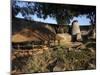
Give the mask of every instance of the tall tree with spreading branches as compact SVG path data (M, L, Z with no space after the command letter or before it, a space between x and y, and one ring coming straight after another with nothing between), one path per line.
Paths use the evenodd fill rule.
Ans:
M90 23L91 23L93 29L95 28L96 24L96 7L94 6L90 6L76 5L60 4L50 3L34 2L28 2L12 0L12 18L16 18L14 17L19 13L21 13L25 19L30 19L30 15L35 15L33 14L37 15L38 18L46 19L46 18L50 17L56 20L57 24L62 25L68 25L73 18L73 17L77 17L82 15L86 15L88 19L89 18L90 19Z

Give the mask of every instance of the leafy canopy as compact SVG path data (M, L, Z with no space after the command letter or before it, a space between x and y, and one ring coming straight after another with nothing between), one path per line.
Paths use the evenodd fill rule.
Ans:
M13 0L12 3L12 16L13 18L20 12L23 16L25 19L31 19L30 16L31 15L32 15L36 14L38 18L42 18L45 19L49 17L50 17L56 20L58 24L69 24L71 19L76 16L77 17L81 15L86 15L88 19L89 18L91 21L90 20L91 24L95 24L96 23L95 18L96 20L96 7L94 6L89 6L75 5L61 4L49 3L45 3L33 2L19 1Z

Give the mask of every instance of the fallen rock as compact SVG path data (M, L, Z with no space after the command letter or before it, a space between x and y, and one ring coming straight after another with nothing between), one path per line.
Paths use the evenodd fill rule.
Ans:
M86 47L86 46L82 44L83 45L78 46L77 49L85 49Z
M94 52L93 48L89 48L87 49L94 53L95 51Z
M83 45L81 42L73 42L72 45L73 48L76 48Z
M58 70L58 72L63 71L67 70L66 69L64 63L60 63L62 64L57 64L53 69L53 71L57 72Z
M89 67L93 69L97 68L96 67L94 64L89 63Z

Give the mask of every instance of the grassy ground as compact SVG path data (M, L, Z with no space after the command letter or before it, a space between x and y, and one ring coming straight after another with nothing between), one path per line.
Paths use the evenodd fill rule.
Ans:
M96 44L95 40L90 40L83 42L83 43L80 47L76 48L78 47L73 47L69 48L66 46L53 46L49 48L47 49L49 50L43 50L43 53L37 54L36 55L32 54L31 56L17 57L15 58L17 59L12 60L12 72L15 73L33 73L48 72L62 71L66 71L81 70L95 69L96 67Z

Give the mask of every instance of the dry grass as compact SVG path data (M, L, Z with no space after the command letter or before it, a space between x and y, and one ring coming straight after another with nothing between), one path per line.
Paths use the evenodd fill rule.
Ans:
M47 72L62 71L78 70L82 70L95 69L96 67L96 45L95 47L96 43L94 42L93 44L93 41L91 41L84 43L85 48L84 46L82 49L80 45L80 48L76 49L78 48L70 48L66 46L54 46L49 48L45 50L43 50L43 52L39 54L31 54L31 56L17 57L15 60L15 56L14 58L13 56L14 60L12 60L12 71L15 71L16 69L16 72L21 73L34 73Z

